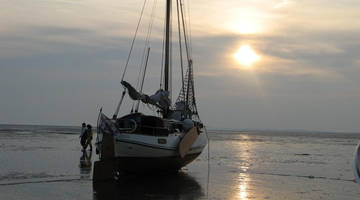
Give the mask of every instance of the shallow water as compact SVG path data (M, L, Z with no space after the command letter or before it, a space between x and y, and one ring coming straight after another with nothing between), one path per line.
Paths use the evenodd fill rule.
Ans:
M207 148L197 160L184 168L179 174L165 175L151 174L146 176L130 175L123 175L117 183L111 182L92 185L92 162L97 159L96 153L84 155L81 151L78 135L80 128L71 127L0 125L0 199L120 199L277 199L360 199L360 186L354 182L352 167L353 152L360 138L360 134L296 132L279 132L263 131L259 132L215 131L210 131L210 163L207 159L208 155Z

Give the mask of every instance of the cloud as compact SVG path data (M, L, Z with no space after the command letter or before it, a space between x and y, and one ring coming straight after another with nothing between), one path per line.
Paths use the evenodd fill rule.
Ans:
M277 74L285 76L311 76L315 78L326 78L336 79L343 78L341 74L333 70L329 69L323 69L318 67L314 67L311 62L301 61L296 61L288 59L284 59L275 57L263 57L264 63L255 67L256 72L258 73L262 73Z
M288 5L291 1L289 0L282 0L276 4L273 8L277 9L282 8Z
M232 35L215 36L198 38L194 39L195 53L196 58L201 61L204 66L199 70L201 75L212 76L221 76L225 75L233 76L234 69L239 68L237 63L233 59L231 55L243 44L250 44L261 56L261 61L255 64L255 70L262 73L280 74L294 76L310 75L315 77L332 78L341 78L349 75L342 69L347 68L352 68L354 61L359 58L355 54L360 51L359 47L355 44L350 44L345 41L339 39L343 37L340 32L338 35L334 35L327 39L319 34L309 35L305 35L301 37L283 36L251 36L251 37Z

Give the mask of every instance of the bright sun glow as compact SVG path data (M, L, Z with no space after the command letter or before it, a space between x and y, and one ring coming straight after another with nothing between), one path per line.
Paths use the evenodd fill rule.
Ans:
M258 61L260 58L260 56L256 54L256 52L248 45L244 45L239 48L239 49L233 56L237 62L247 68L250 68L254 62Z
M265 32L267 22L266 24L263 20L267 19L264 13L259 11L260 10L248 9L235 9L229 13L227 14L228 18L226 18L223 22L223 26L224 24L226 28L233 33L240 34L260 34Z
M246 34L251 34L258 33L262 32L262 28L261 28L260 24L252 20L237 20L239 21L235 21L231 28L235 33Z

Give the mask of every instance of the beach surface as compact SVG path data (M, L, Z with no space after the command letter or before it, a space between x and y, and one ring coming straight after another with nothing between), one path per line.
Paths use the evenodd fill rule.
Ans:
M16 200L21 199L34 200L51 199L55 200L60 199L96 199L100 200L115 199L237 199L241 200L254 199L285 199L289 200L302 199L357 200L360 196L360 185L355 183L352 169L353 153L360 139L360 134L352 133L320 133L300 131L209 131L210 139L210 153L207 147L197 160L182 169L178 174L164 175L155 174L143 175L124 175L116 182L93 184L92 179L93 162L98 159L95 151L83 153L79 143L80 127L38 126L0 125L0 199Z

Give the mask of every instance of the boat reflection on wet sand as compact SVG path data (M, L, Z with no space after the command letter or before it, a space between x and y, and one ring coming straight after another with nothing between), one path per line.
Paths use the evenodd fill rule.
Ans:
M204 196L203 190L199 183L191 176L183 172L180 172L176 174L158 175L130 175L126 174L119 177L117 181L97 182L93 183L94 198L92 198L96 200L119 199L198 199Z

